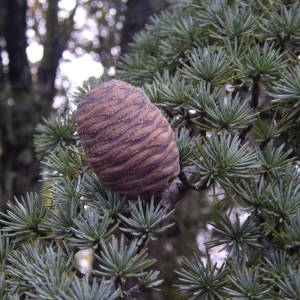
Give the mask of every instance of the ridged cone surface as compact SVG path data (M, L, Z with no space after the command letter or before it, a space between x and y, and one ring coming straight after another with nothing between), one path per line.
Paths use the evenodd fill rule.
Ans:
M153 194L163 191L179 173L179 155L173 132L168 122L157 107L151 103L142 90L120 80L110 80L87 94L78 105L77 112L77 130L87 156L88 161L102 182L124 195L135 196L139 194Z

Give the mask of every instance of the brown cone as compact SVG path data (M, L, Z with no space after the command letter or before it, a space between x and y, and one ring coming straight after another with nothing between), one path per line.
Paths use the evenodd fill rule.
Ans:
M102 182L124 195L135 196L143 194L153 194L163 191L179 173L179 155L173 132L168 122L157 107L151 103L142 90L120 80L110 80L87 94L77 107L77 130L87 156L88 161Z

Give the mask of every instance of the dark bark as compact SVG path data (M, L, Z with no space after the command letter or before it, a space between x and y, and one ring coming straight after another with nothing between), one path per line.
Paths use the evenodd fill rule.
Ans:
M31 106L31 102L28 96L31 92L32 88L32 83L30 69L26 53L27 42L26 35L26 21L27 5L26 1L8 0L2 1L1 12L3 18L1 24L1 32L6 44L6 49L9 59L8 72L7 76L10 85L6 86L2 81L1 91L0 112L1 152L0 167L1 171L0 176L0 201L0 208L3 208L7 200L13 193L17 194L21 187L24 192L26 189L33 184L30 180L35 172L36 166L32 159L32 143L29 142L33 139L28 134L33 132L33 125L27 121L32 119ZM2 70L2 76L4 76L3 69Z
M3 32L4 30L3 25L4 27L5 9L5 1L0 1L0 37L3 36ZM2 54L3 48L2 44L0 44L0 91L3 87L5 78L4 71L4 67L2 58Z
M26 19L27 5L26 1L10 0L6 0L5 3L4 30L4 36L6 43L6 49L8 53L9 59L9 75L11 86L12 91L16 93L25 91L30 92L32 83L31 79L31 75L26 53L27 42L26 37Z
M159 12L167 7L166 1L162 0L128 0L127 5L127 9L125 13L125 21L124 26L122 32L121 42L121 46L122 52L128 52L128 43L132 42L134 34L143 29L145 25L149 20L152 15Z
M261 89L259 81L260 77L258 76L257 78L253 79L253 83L251 99L251 107L254 109L256 109L258 105L259 101L259 100Z

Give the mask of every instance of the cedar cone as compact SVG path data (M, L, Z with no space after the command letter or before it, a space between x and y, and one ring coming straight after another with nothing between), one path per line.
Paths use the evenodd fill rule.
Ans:
M101 181L108 186L124 195L133 196L144 194L153 194L163 191L179 173L179 155L173 132L168 122L157 107L151 103L149 99L142 90L120 80L110 80L88 93L79 104L77 110L77 130L85 151L88 161Z

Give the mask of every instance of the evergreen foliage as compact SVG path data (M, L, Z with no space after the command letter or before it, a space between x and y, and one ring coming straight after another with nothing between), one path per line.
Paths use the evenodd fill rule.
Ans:
M178 188L178 195L187 190L205 190L212 195L210 207L210 223L212 237L207 240L205 253L195 250L193 257L178 259L175 271L177 278L172 287L181 291L179 299L300 299L300 194L299 175L300 81L300 1L190 0L170 0L170 8L158 16L154 16L144 30L135 36L129 53L123 56L119 63L117 77L140 87L163 112L173 126L180 155L181 172L179 176L183 189ZM29 193L23 198L11 200L0 218L0 299L133 299L145 291L159 289L163 280L148 250L149 244L172 226L175 204L166 193L158 197L130 199L110 190L101 183L87 163L76 132L74 112L70 109L57 116L46 119L36 128L35 145L36 152L41 161L42 191L39 195ZM92 249L92 272L82 272L77 255L83 249ZM74 97L77 103L82 96L100 83L101 79L90 78ZM215 248L222 249L226 255L220 266L211 255Z

